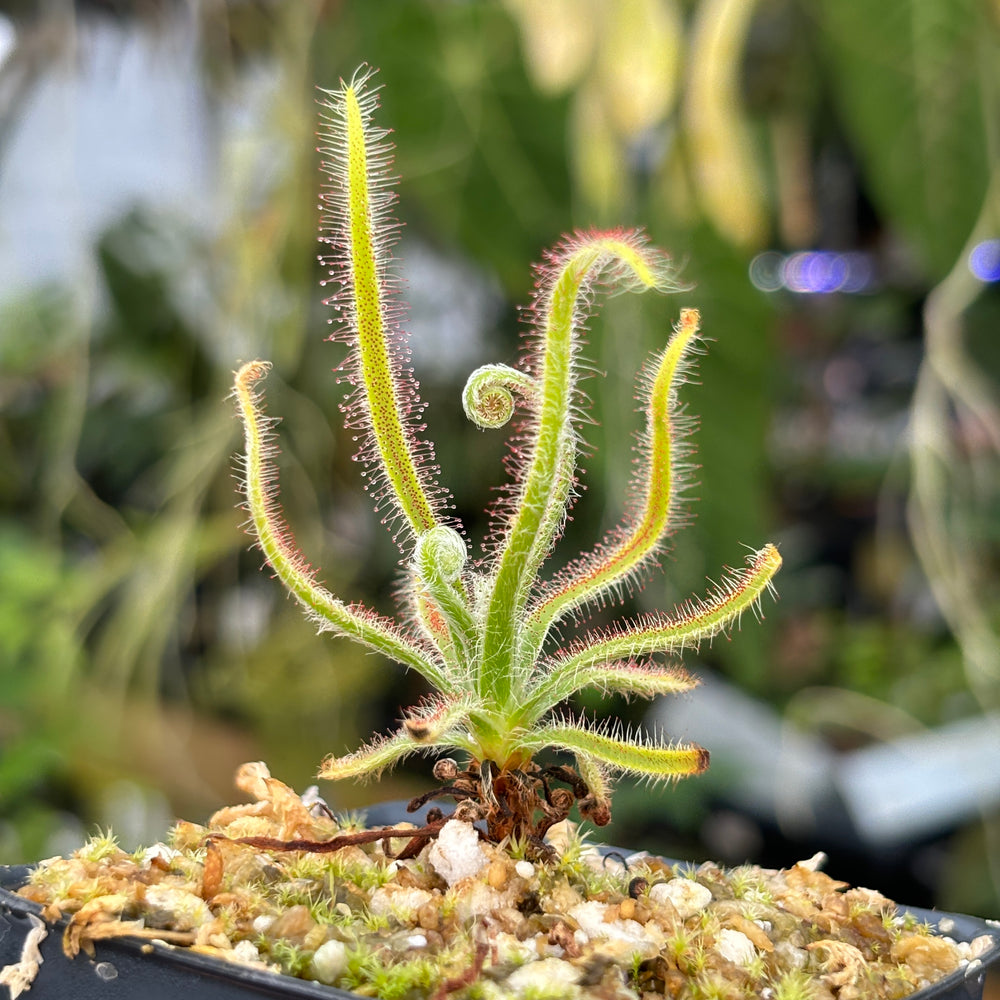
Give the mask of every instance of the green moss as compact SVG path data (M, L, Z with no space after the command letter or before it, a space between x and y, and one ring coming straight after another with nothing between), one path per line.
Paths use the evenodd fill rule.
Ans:
M85 861L96 862L113 858L126 857L125 853L121 849L113 831L109 828L106 833L99 832L91 837L89 841L75 852L75 857Z
M354 913L355 922L361 926L367 932L377 932L387 930L391 928L393 921L389 916L373 914L366 906Z
M766 976L768 963L767 956L763 953L759 951L747 962L746 969L747 973L753 981L758 981L762 979Z
M696 936L682 925L678 925L671 936L667 940L665 948L666 953L671 956L679 968L681 963L694 947Z
M811 975L803 970L792 970L782 974L772 985L773 993L773 1000L816 1000L817 992Z
M377 997L381 1000L402 1000L431 994L441 978L439 963L427 956L419 956L386 966L384 955L367 947L359 947L348 952L347 966L341 980L343 987L367 996Z
M345 903L339 903L328 895L324 895L309 904L310 917L319 925L344 927L349 926L355 921L356 915Z
M394 879L395 869L391 863L377 864L369 866L360 865L348 866L344 876L345 880L349 881L364 891L369 892L390 883Z
M547 986L530 986L525 988L520 994L521 1000L567 1000L567 996L572 996L572 992L573 988L555 983Z
M353 833L358 832L367 828L367 819L365 811L350 811L343 813L337 813L335 816L335 822L342 833Z
M689 984L689 995L692 1000L733 1000L732 986L726 981L714 978L710 975L700 972Z
M530 841L525 837L515 836L507 837L500 845L501 849L506 851L510 858L516 861L529 860Z
M304 949L297 946L285 939L271 939L263 936L256 942L259 951L263 957L275 963L279 964L285 973L304 979L311 968L313 951Z
M323 881L332 868L330 856L323 854L315 854L303 851L295 859L285 866L285 870L289 879L306 879Z
M750 903L772 906L774 902L773 894L766 888L759 870L745 865L732 870L730 874L730 884L735 898Z
M678 967L686 976L696 977L706 970L708 963L708 956L704 947L701 943L696 943L689 941L686 947L678 953L674 951L675 958ZM676 948L678 942L672 939L671 947Z
M45 866L39 866L30 873L28 883L45 891L48 901L59 902L65 898L68 885L77 883L75 879L71 879L57 871ZM85 893L80 896L86 901Z
M377 990L377 996L384 1000L402 1000L419 991L420 995L427 995L438 982L440 975L434 961L425 957L419 957L385 968L379 968L374 975L372 981Z
M697 916L698 925L702 933L713 936L713 937L722 929L718 917L711 909L704 909Z
M594 865L593 848L587 842L584 834L577 828L572 830L568 838L567 846L557 861L551 864L541 864L538 870L543 889L555 885L560 878L565 878L571 886L579 890L585 895L596 895L607 892L624 892L625 886L620 873L614 869L606 869Z
M859 917L869 913L874 913L875 909L871 902L861 899L853 898L849 904L848 909L848 916L850 920L855 920ZM885 919L885 915L883 913L883 923Z

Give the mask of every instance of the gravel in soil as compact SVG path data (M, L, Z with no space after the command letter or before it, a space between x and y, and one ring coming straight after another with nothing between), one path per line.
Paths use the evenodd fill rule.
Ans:
M256 764L243 767L236 783L257 801L219 810L205 826L180 821L165 843L127 855L108 837L96 837L71 856L41 862L20 894L43 905L46 920L68 917L62 947L72 957L106 937L125 935L161 939L230 961L267 968L386 1000L492 998L632 1000L763 997L767 1000L845 1000L905 997L975 960L994 943L988 935L966 944L935 933L877 892L837 881L819 870L821 855L783 870L672 865L650 856L604 857L567 822L551 829L543 853L531 845L488 844L471 823L450 819L414 858L397 859L411 839L404 836L344 847L333 853L264 850L234 841L245 836L321 841L364 829L358 819L336 819L310 796L303 799Z

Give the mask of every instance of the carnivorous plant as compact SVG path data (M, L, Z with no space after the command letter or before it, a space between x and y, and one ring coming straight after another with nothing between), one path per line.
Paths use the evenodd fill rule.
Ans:
M446 793L486 820L490 837L540 834L577 801L581 814L602 825L610 818L610 776L619 771L658 781L699 773L709 764L706 749L602 726L558 709L573 693L588 687L646 698L689 690L696 682L680 665L653 660L659 653L672 658L731 627L760 600L782 562L774 545L765 545L701 599L580 635L559 646L553 629L579 624L581 613L640 582L669 537L684 522L692 424L677 396L701 344L698 311L684 308L663 350L651 359L638 381L645 417L625 519L603 541L546 579L542 572L573 502L582 402L578 391L580 330L598 291L680 290L669 259L636 230L578 231L558 244L538 267L527 346L518 366L486 365L471 374L463 394L464 413L481 428L501 428L517 413L518 428L511 441L513 481L493 510L493 529L481 560L470 560L462 528L450 514L430 443L420 438L422 405L410 370L391 251L395 238L390 143L373 121L378 97L364 66L351 80L325 95L321 134L326 175L320 240L329 246L329 275L337 290L329 300L344 320L338 335L351 349L342 369L352 388L344 407L347 424L361 436L359 459L377 508L385 512L405 561L405 623L399 623L329 593L298 549L278 507L273 427L264 413L260 385L270 365L254 359L236 372L234 394L245 429L243 488L251 528L269 566L322 630L348 637L420 673L438 693L407 711L397 732L348 755L326 759L319 775L330 780L373 775L415 752L454 748L469 757L464 772L452 758L439 760L434 773L444 786L426 797ZM532 759L546 747L573 754L576 765L542 768Z

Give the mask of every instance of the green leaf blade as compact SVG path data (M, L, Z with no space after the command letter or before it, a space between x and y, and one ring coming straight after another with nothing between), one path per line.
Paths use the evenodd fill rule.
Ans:
M673 289L677 287L666 256L649 248L641 234L618 231L577 234L555 250L543 274L535 307L541 344L540 374L536 383L539 396L538 412L519 496L500 552L485 630L478 689L503 705L511 695L524 607L537 570L563 524L577 441L570 417L576 380L574 364L581 298L599 277L618 290Z
M748 558L748 565L740 570L731 571L707 598L682 605L671 615L651 615L633 622L619 624L604 635L584 636L570 653L554 660L549 668L552 672L584 669L619 660L652 655L656 653L675 653L687 648L695 648L703 641L711 639L738 623L743 613L756 607L781 565L781 558L775 546L769 544Z
M669 781L701 773L708 768L710 757L708 751L698 745L681 743L665 743L635 740L614 734L603 733L567 722L552 721L525 737L525 746L537 749L547 746L558 748L601 763L618 772L650 778L655 781Z
M648 387L646 410L647 428L641 451L638 516L616 530L602 547L572 562L570 569L557 580L554 591L532 615L528 623L530 647L534 653L540 648L551 624L574 609L595 599L637 572L660 550L665 537L679 521L681 512L677 479L684 476L678 462L687 455L680 445L689 428L678 412L677 387L690 365L690 356L697 342L699 330L699 313L693 309L685 309L672 337L659 359Z
M358 605L348 606L316 582L315 573L296 546L279 508L277 490L278 475L272 457L274 449L269 422L263 412L262 395L255 385L265 377L270 367L266 362L253 361L246 364L236 373L233 394L245 431L244 475L243 488L252 528L266 560L286 588L312 615L321 631L331 631L355 640L418 671L440 690L448 692L452 687L439 665L405 637L394 622Z
M360 453L366 463L378 471L380 487L416 537L439 523L432 448L428 442L418 442L410 419L421 410L415 382L401 362L403 335L396 321L398 307L388 294L392 221L389 216L391 145L384 141L386 133L375 129L372 118L377 105L377 91L366 87L372 73L363 67L350 82L327 94L324 106L330 113L321 135L330 144L321 150L330 158L323 164L332 181L324 194L323 240L335 247L331 271L343 285L337 299L346 305L347 323L345 337L354 350L345 371L357 388L350 401L351 419L367 430L370 439Z

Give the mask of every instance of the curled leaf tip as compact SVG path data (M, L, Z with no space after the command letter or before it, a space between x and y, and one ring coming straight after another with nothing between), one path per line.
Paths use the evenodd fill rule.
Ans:
M270 362L259 360L254 360L244 364L234 373L235 381L238 386L246 387L257 381L266 377L272 366Z
M537 396L537 387L535 381L530 375L505 365L499 364L480 367L469 378L463 391L463 408L468 419L483 429L496 429L505 425L512 418L515 408L514 392L533 402Z

